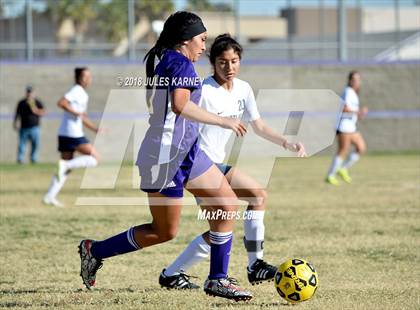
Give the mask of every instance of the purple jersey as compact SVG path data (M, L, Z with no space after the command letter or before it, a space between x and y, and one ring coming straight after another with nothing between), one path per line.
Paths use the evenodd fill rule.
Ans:
M156 87L152 102L152 110L149 120L150 126L140 147L136 163L139 167L142 178L142 189L149 191L160 191L168 185L174 186L174 180L178 186L188 179L201 174L209 168L211 162L206 156L198 155L201 150L195 146L199 133L199 124L174 113L171 107L171 92L177 88L182 88L191 90L190 99L193 103L198 104L201 97L201 82L194 69L192 62L182 54L172 50L167 50L155 70L155 81ZM182 182L176 182L175 178L180 174L179 168L186 165L197 169L186 169L187 174L183 176ZM190 161L195 158L200 162ZM184 162L188 159L189 163Z

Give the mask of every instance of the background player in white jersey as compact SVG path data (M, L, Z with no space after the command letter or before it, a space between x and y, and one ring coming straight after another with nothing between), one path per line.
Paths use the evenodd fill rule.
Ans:
M359 94L361 83L361 77L358 71L351 71L348 76L348 80L347 87L343 90L342 99L345 103L342 116L339 123L337 131L338 147L337 153L334 157L326 178L326 182L333 185L339 185L339 181L336 177L337 173L346 183L351 183L352 180L348 172L348 169L359 160L361 154L363 154L366 150L366 144L361 134L357 129L356 125L359 117L362 118L368 113L368 107L359 108ZM355 146L355 150L349 153L350 149L353 144Z
M53 205L59 207L64 206L55 198L63 186L70 171L77 168L93 167L97 165L99 156L95 149L84 136L83 126L97 133L99 128L89 119L87 115L88 95L86 90L91 84L92 80L92 76L88 68L82 67L80 68L75 68L75 83L67 93L58 101L57 105L64 110L61 123L58 134L58 149L61 154L61 158L58 164L58 172L53 177L49 188L43 199L44 204ZM76 151L83 155L73 158Z
M239 71L242 51L241 45L226 33L217 37L211 47L210 54L210 61L213 67L214 75L208 77L203 81L202 98L202 107L213 113L226 117L237 118L243 118L251 123L252 127L256 134L293 152L297 152L299 156L306 156L305 151L301 143L291 143L284 137L274 131L264 123L258 111L252 89L248 83L236 78ZM249 202L244 223L244 242L248 255L248 265L247 269L249 282L253 284L272 279L275 274L277 268L263 261L264 225L263 221L266 204L267 193L253 178L242 172L237 168L222 164L226 156L226 146L231 135L231 131L212 125L203 124L200 134L200 147L220 169L225 175L239 199L245 200ZM209 231L196 237L183 252L170 266L163 270L159 278L161 286L169 288L190 289L199 287L189 281L185 271L195 264L209 256L210 250Z

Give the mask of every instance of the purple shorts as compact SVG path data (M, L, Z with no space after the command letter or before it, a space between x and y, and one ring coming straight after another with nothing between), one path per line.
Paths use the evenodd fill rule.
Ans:
M211 167L213 163L207 155L201 150L196 141L180 165L177 165L172 162L158 165L151 166L139 165L139 169L141 180L140 189L145 192L152 193L158 192L167 197L179 198L183 197L183 190L186 183L191 180L201 175ZM174 176L171 179L170 176Z

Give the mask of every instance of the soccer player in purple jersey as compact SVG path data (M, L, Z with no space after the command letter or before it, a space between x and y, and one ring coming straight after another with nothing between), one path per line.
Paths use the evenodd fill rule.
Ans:
M149 127L139 150L137 162L141 177L141 189L147 193L153 221L149 223L133 227L126 231L102 241L82 240L79 246L81 262L81 276L86 287L90 288L95 285L96 273L101 266L103 259L141 249L173 239L177 231L181 213L183 192L184 188L204 201L208 210L222 210L226 212L235 212L237 208L235 195L224 176L203 151L198 147L199 123L210 124L233 130L236 134L242 136L246 131L245 126L237 119L222 117L202 109L198 105L201 95L201 84L193 65L205 50L206 30L201 20L197 15L187 12L176 12L167 19L158 41L145 57L147 78L162 81L151 96ZM252 294L238 286L236 281L227 275L234 223L234 219L218 218L209 221L210 227L209 237L211 245L210 272L203 288L207 294L235 300L248 300L252 298ZM160 60L155 69L154 62L156 56ZM152 91L150 83L147 90Z
M201 106L207 110L222 116L227 116L248 121L257 135L284 148L297 153L300 158L306 155L302 144L290 142L283 136L271 129L260 116L252 88L247 82L238 78L243 47L227 33L216 38L210 49L210 62L213 68L214 74L204 79L202 89L202 99ZM228 142L233 132L220 127L206 124L201 127L199 143L200 147L225 175L239 199L247 201L248 206L243 219L244 235L244 243L248 256L248 262L247 273L249 282L254 285L274 278L277 268L263 260L263 248L265 231L264 222L264 215L266 207L267 193L257 181L237 168L225 164ZM186 271L194 265L202 261L210 255L211 251L209 236L209 231L196 237L174 262L162 271L159 278L160 285L167 288L186 289L196 288L187 281Z

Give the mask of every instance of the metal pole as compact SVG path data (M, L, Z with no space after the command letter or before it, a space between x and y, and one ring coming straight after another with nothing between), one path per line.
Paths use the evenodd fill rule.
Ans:
M288 61L292 61L294 57L293 58L292 41L292 33L291 24L292 22L295 23L294 16L292 17L291 11L292 7L292 0L287 0L287 9L288 15L287 13L288 23L287 22L288 27L287 42L288 42L287 46L288 46L287 52L288 56Z
M400 11L399 0L394 0L395 21L395 36L396 50L396 54L398 61L400 58Z
M128 32L127 30L128 36L128 57L129 61L134 61L135 59L135 45L133 39L133 33L135 18L135 5L134 0L127 0L128 14Z
M31 61L33 60L33 32L32 11L32 5L31 0L26 0L26 20L25 18L26 24L26 60L30 62Z
M240 1L238 0L234 0L235 24L235 34L237 41L241 43L241 39L240 24Z
M357 29L357 51L358 59L363 59L362 53L363 51L362 47L363 45L363 17L362 19L363 10L361 2L361 0L357 0L356 8L357 12L357 24L358 22Z
M338 15L338 39L339 45L338 54L339 60L343 62L347 60L347 39L346 18L346 13L345 0L339 0Z
M319 0L319 35L321 58L323 61L325 54L325 13L324 0Z

